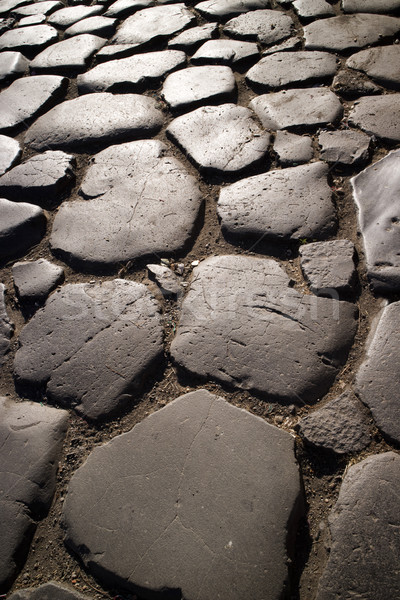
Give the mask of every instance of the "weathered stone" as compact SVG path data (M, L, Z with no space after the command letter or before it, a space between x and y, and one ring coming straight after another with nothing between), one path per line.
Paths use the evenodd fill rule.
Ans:
M216 107L209 106L199 108L172 121L167 129L167 134L183 151L194 164L203 172L209 174L220 174L238 173L250 166L259 163L267 152L270 140L269 134L262 131L253 119L250 109L232 104L224 104Z
M86 34L81 34L54 44L37 55L30 65L31 72L45 72L62 73L72 71L80 71L84 69L92 56L99 49L105 44L105 40L97 36Z
M312 402L326 393L337 373L339 367L345 360L356 330L356 307L352 304L331 299L301 294L289 286L289 278L274 260L231 255L214 257L206 260L193 270L193 277L190 289L184 300L176 337L172 342L171 353L175 362L189 372L239 388L266 394L269 401L298 402Z
M42 301L46 299L50 292L54 290L64 279L64 270L60 267L52 263L45 259L39 259L39 260L27 262L18 262L13 265L12 272L15 287L18 297L23 301Z
M231 65L236 68L240 65L250 61L253 62L259 58L259 51L256 43L225 39L219 39L217 40L209 40L202 45L192 57L191 62L198 65L207 64L218 64Z
M214 37L218 34L218 27L216 23L207 23L201 26L193 27L184 31L168 42L168 48L180 50L189 51L197 47L204 42Z
M205 0L195 5L196 10L206 18L211 19L227 19L237 15L258 9L262 9L269 8L271 4L270 0Z
M18 27L30 26L34 25L38 25L46 22L46 16L44 15L36 14L38 15L33 15L25 17L20 20L18 24Z
M112 45L104 46L97 52L96 57L96 62L98 63L121 58L124 58L140 52L143 44L114 44Z
M332 16L336 14L332 6L325 0L295 0L293 3L294 8L300 17L304 19L313 19L317 17L321 17Z
M255 98L250 102L250 106L256 113L266 129L276 129L307 128L324 125L338 121L342 117L343 109L338 98L327 88L304 88L302 89L286 90L279 92L261 95Z
M267 56L276 52L280 52L289 50L293 50L297 48L301 48L302 44L302 39L296 36L294 36L278 44L267 48L262 52L262 56Z
M57 30L49 25L45 24L28 27L17 28L7 31L0 36L0 50L8 50L21 51L26 57L31 58L51 44L58 40L58 35Z
M157 108L155 99L134 94L113 95L109 93L87 94L82 97L63 102L38 119L28 131L25 138L25 142L38 151L51 148L70 149L83 149L96 143L110 143L154 135L161 127L163 123L163 113Z
M333 80L332 90L338 94L346 98L351 98L359 96L378 94L382 93L382 89L359 72L351 70L341 69Z
M168 50L164 51L144 53L126 58L107 62L98 66L77 77L79 94L107 91L117 93L121 91L139 92L149 88L158 87L164 76L185 65L186 59L185 53L177 50Z
M351 56L346 62L346 66L354 69L361 70L378 83L387 87L396 89L400 87L400 45L377 47L361 51Z
M141 9L151 6L154 0L117 0L116 2L112 3L104 14L105 16L110 17L118 17L119 19L124 18Z
M358 209L358 222L365 249L367 274L374 288L381 291L391 292L400 290L400 223L399 204L398 200L400 187L400 150L392 152L383 159L370 166L351 180L353 188L353 196Z
M4 284L0 283L0 367L4 361L4 357L8 350L10 345L10 340L12 336L14 330L14 326L9 317L7 311L5 300L5 288ZM0 491L0 499L1 497L1 489Z
M0 550L0 588L2 592L10 586L28 552L31 538L35 529L35 520L40 519L49 508L55 488L57 464L64 436L66 432L68 415L65 411L29 402L16 402L7 398L0 398L0 456L2 467L0 475L0 534L2 542Z
M396 142L400 141L400 93L374 97L365 97L361 98L354 103L354 108L350 111L349 118L349 123L358 126L367 133L389 141Z
M45 386L48 397L61 404L69 406L79 413L91 419L103 418L126 407L140 388L145 378L162 359L162 330L157 305L145 286L131 281L118 279L94 284L68 284L52 294L43 308L38 310L19 335L20 347L15 356L14 373L19 384L31 386Z
M394 452L387 452L381 454L370 456L361 462L350 467L345 475L340 491L338 500L329 517L329 522L332 541L328 561L319 584L316 600L332 600L336 598L362 598L366 600L375 600L379 598L397 598L400 594L400 580L398 568L398 560L400 545L398 499L400 492L400 456Z
M8 17L10 18L0 18L0 35L12 28L15 23L15 21L13 17Z
M214 598L276 600L284 595L287 584L287 551L291 551L301 507L300 480L294 454L294 440L289 434L203 390L182 396L140 423L129 432L94 450L86 462L74 475L69 486L63 512L67 529L66 542L99 577L112 585L116 582L129 590L141 589L146 592L176 589L188 600L207 600ZM89 510L95 503L97 511Z
M339 130L335 131L323 131L319 134L318 141L321 148L321 158L329 163L344 165L360 165L364 164L368 161L371 138L362 132L350 130Z
M0 212L1 216L0 229L0 259L10 256L16 255L34 245L38 243L44 235L46 227L46 218L44 212L38 207L34 205L25 203L16 203L0 197Z
M66 91L68 80L62 77L53 75L39 75L19 79L15 81L5 90L0 95L0 131L11 131L17 127L22 125L26 126L39 114L53 106L58 100L62 98Z
M0 15L6 15L14 9L18 7L28 3L30 1L28 0L3 0L1 4L0 11Z
M313 243L304 245L299 248L300 258L300 262L303 273L310 286L311 291L320 294L326 294L333 296L334 292L341 293L348 293L352 291L355 279L355 266L354 261L355 249L353 243L348 240L343 239L330 241Z
M11 79L23 74L27 72L29 65L29 61L19 52L8 51L0 53L0 81L3 82Z
M67 29L64 34L65 37L69 37L87 33L105 38L109 37L113 34L117 24L117 19L108 18L103 16L93 16L78 22Z
M18 141L4 135L0 135L0 175L2 175L12 167L19 158L22 151L20 145Z
M353 12L370 13L385 13L395 11L400 9L400 0L380 0L377 3L376 0L342 0L342 7L344 12L355 13Z
M294 25L293 20L287 15L275 10L256 10L241 15L229 21L224 28L224 33L231 37L241 39L258 41L262 44L272 44L291 36Z
M147 268L149 272L149 277L155 280L164 296L176 298L183 294L183 288L178 278L171 269L164 265L152 264L148 264Z
M309 162L313 156L312 138L308 136L299 136L286 131L281 130L276 133L274 145L274 150L279 159L279 163L283 166L295 166Z
M48 18L48 22L52 25L55 25L64 29L71 26L81 20L93 16L100 14L104 8L100 5L88 6L80 5L78 6L74 6L66 7L56 11Z
M328 167L324 164L318 162L281 170L277 170L243 179L229 186L221 188L218 204L218 212L223 230L235 236L246 237L253 237L289 239L313 238L324 239L334 233L336 228L335 210L331 200L332 194L327 182Z
M18 16L26 16L35 15L39 14L48 15L58 9L63 7L62 2L57 0L43 0L43 1L32 3L25 6L19 7L12 11L12 13Z
M37 588L28 588L15 591L9 598L9 600L93 600L89 596L81 594L74 589L66 587L65 585L61 585L56 582L48 582L50 583L43 584Z
M115 264L145 255L176 252L184 247L191 238L202 202L201 194L196 181L176 159L165 156L167 146L157 141L139 141L110 147L96 156L82 184L81 193L90 200L64 202L55 218L51 239L51 246L66 259L82 265L87 269L100 265Z

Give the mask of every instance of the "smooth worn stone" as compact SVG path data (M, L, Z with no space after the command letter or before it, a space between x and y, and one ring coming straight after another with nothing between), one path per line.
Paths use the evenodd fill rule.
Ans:
M14 9L25 4L28 4L29 0L3 0L0 7L0 15L6 15Z
M249 70L246 76L247 83L254 89L260 92L283 87L293 84L309 84L316 81L322 82L333 77L337 69L337 57L332 54L323 52L296 51L292 52L288 51L284 53L280 52L263 58Z
M320 297L302 294L290 286L290 279L275 260L232 255L208 258L194 269L192 283L184 300L176 336L171 345L171 355L178 366L203 378L210 378L237 388L265 394L269 400L295 403L315 401L326 393L346 358L355 334L357 309L353 304Z
M328 168L324 163L317 162L307 165L303 165L282 170L276 170L243 179L229 186L221 188L218 204L218 212L223 230L234 236L247 237L261 237L265 239L295 239L310 238L325 239L334 233L336 229L335 210L331 200L332 192L327 182Z
M39 259L35 261L18 262L13 265L12 272L15 289L20 300L25 301L41 301L47 298L50 292L54 290L64 279L64 270L56 264L52 263L45 259Z
M93 420L101 419L119 411L131 403L148 376L162 360L162 330L157 303L144 285L131 281L117 279L97 283L68 284L52 294L43 308L38 310L21 332L14 364L14 374L18 384L35 388L44 386L48 397L53 401L72 408L81 415Z
M58 40L58 34L56 29L47 24L44 24L27 27L17 28L7 31L0 36L0 50L6 50L21 51L26 58L31 58L51 44Z
M66 39L51 46L43 51L34 58L30 65L31 72L49 72L60 73L68 71L80 71L84 69L92 56L99 49L105 44L105 40L98 36L86 34L81 34L69 39Z
M187 52L195 49L204 42L218 35L218 25L215 23L206 23L204 25L188 29L179 34L168 42L168 48L173 49L182 50Z
M256 43L250 42L243 42L238 40L220 39L215 40L210 40L204 43L191 58L191 62L196 65L209 64L216 64L231 65L237 68L242 64L249 61L253 62L259 58L259 51Z
M345 98L352 98L360 96L369 95L380 94L383 90L364 75L356 71L343 69L338 72L333 81L332 90Z
M28 72L29 62L20 52L6 51L0 53L0 83L16 77L25 73Z
M364 244L367 274L375 290L386 292L400 291L400 219L399 208L400 174L400 149L389 154L381 160L368 167L358 175L351 180L354 200L358 209L358 224Z
M323 49L340 52L363 47L375 43L383 38L395 35L400 29L400 19L393 17L382 15L361 14L357 15L343 15L321 20L314 21L304 27L305 49Z
M302 44L302 39L296 36L293 36L279 44L269 47L262 51L262 56L267 56L276 52L280 52L284 51L293 50L297 48L301 48Z
M379 0L379 3L375 0L342 0L342 7L345 12L352 13L356 12L367 13L385 13L389 12L396 11L400 8L400 0Z
M105 62L109 60L113 60L127 57L140 52L142 48L142 44L115 44L111 45L104 46L97 52L96 57L96 63Z
M236 81L232 70L226 66L199 66L189 68L170 74L166 79L163 85L162 94L165 100L173 110L180 110L187 109L206 104L220 104L234 100L236 93Z
M9 587L20 569L29 549L30 542L36 526L36 521L42 518L49 508L55 490L57 465L60 457L63 440L67 429L68 415L66 411L26 401L18 402L2 397L0 401L0 459L2 466L0 474L0 536L2 541L0 551L0 588L3 592Z
M202 196L195 178L188 174L181 163L174 158L166 156L167 147L159 141L138 141L110 147L96 155L82 183L81 194L88 199L81 201L64 202L55 218L50 242L53 249L66 260L82 265L87 269L103 265L111 265L146 255L172 253L184 248L192 237L202 202Z
M199 170L209 174L220 174L238 173L262 161L268 149L270 141L270 134L262 131L253 118L250 109L232 104L225 104L215 107L211 106L203 107L197 109L172 121L167 128L167 134L183 151Z
M40 241L45 233L46 227L46 217L42 209L34 205L26 203L16 203L0 197L0 212L1 216L0 229L0 259L7 257L16 255L26 250Z
M15 81L5 90L0 95L0 131L11 131L18 126L22 126L26 127L37 115L47 110L63 97L66 91L68 80L60 76L52 75L39 75L19 79Z
M104 14L105 16L110 17L125 18L135 12L141 9L151 6L154 0L116 0L116 2L112 3Z
M15 201L27 201L38 204L44 208L51 208L58 204L64 192L74 182L74 175L73 168L75 164L75 158L61 151L49 151L36 155L17 166L0 178L0 195Z
M319 17L334 16L336 13L332 6L325 0L295 0L293 3L294 8L299 16L304 19L313 19Z
M349 117L349 124L357 126L367 133L391 142L400 142L400 93L375 97L365 97L361 98L354 103L354 107L350 110Z
M119 44L148 43L163 40L187 28L195 19L194 14L187 9L183 3L177 4L165 5L146 8L137 12L133 15L127 18L122 24L112 42Z
M54 581L54 582L45 583L36 588L27 588L15 591L9 598L9 600L91 600L93 599L89 596L81 594L74 589L61 585Z
M356 390L361 400L369 408L378 427L390 440L400 443L400 406L398 396L398 392L400 384L400 379L398 366L400 358L400 302L393 302L385 307L375 320L367 341L367 351L366 356L357 374L356 381Z
M387 87L396 89L400 87L400 45L389 46L377 47L364 50L352 55L346 62L346 66L350 68L360 70L376 81L380 84Z
M96 143L113 143L130 139L152 136L161 128L164 119L153 98L131 94L115 95L108 93L100 93L87 95L64 102L54 108L38 119L28 131L24 142L39 151L53 148L68 149L87 149Z
M294 26L293 20L287 15L275 10L255 10L241 15L228 21L224 28L224 33L231 37L253 41L257 41L262 44L272 44L291 36Z
M326 294L335 298L340 293L347 293L351 292L355 281L355 266L354 261L355 249L353 243L349 240L341 239L329 241L312 243L300 246L299 250L301 267L304 274L305 278L309 284L311 291L318 294Z
M164 297L170 297L175 298L180 297L183 293L183 288L180 281L171 269L164 265L152 264L148 264L147 267L150 278L155 280L161 291Z
M62 2L58 0L43 0L43 1L32 3L25 6L19 7L11 12L15 15L24 17L34 15L48 15L60 8L64 6Z
M279 130L276 134L273 148L279 159L279 163L283 166L295 166L309 162L313 156L312 138L308 136L299 136L283 130Z
M362 598L366 600L374 600L386 598L394 599L400 597L400 580L398 568L399 547L400 549L398 498L400 494L400 456L394 452L387 452L370 456L357 464L350 466L345 475L341 486L338 500L329 517L329 524L331 536L330 552L327 564L320 580L316 600L332 600L336 598Z
M0 176L2 175L12 167L19 158L22 152L21 147L18 141L8 136L0 135Z
M262 9L269 8L271 4L270 0L205 0L195 5L195 10L208 19L227 19L243 13L257 9Z
M122 91L139 92L146 89L158 87L165 76L175 70L185 66L186 56L184 52L175 50L164 50L166 51L144 53L113 61L109 61L97 66L78 77L77 81L79 94L107 91L117 93Z
M371 141L371 137L359 131L354 131L350 130L322 131L318 137L318 142L321 148L321 159L329 163L344 165L360 165L365 164L368 160Z
M53 25L66 29L81 20L93 16L100 14L104 8L100 5L87 6L80 5L78 6L74 6L66 7L56 11L48 18L48 22Z
M46 16L37 14L37 15L28 16L21 19L18 24L18 27L21 27L34 25L38 25L46 22Z
M337 454L357 453L363 450L371 441L369 421L361 407L359 402L351 393L345 393L301 419L298 425L300 434L306 441L314 446L335 452Z
M8 315L5 300L5 293L6 289L4 284L0 283L0 368L4 361L4 356L8 351L10 344L10 340L12 336L14 329L14 325L11 321ZM0 491L0 498L1 496L1 489ZM1 557L1 550L0 555Z
M275 130L280 129L303 128L315 127L337 122L343 114L343 108L338 97L327 88L304 88L288 90L262 95L253 99L249 105L256 113L265 128Z
M100 579L113 586L117 583L134 593L139 587L146 595L172 589L188 600L230 599L277 600L286 593L288 577L288 554L292 551L298 522L303 510L299 473L294 453L294 439L290 434L204 390L199 390L180 397L144 420L128 432L95 449L84 464L72 477L64 505L64 518L66 525L66 543Z
M78 22L67 29L64 34L66 38L82 34L90 34L102 37L103 38L107 38L113 34L117 24L117 19L108 18L103 16L93 16Z

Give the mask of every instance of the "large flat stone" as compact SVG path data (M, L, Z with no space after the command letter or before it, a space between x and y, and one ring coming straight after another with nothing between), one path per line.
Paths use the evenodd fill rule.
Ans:
M349 115L349 123L358 126L367 133L391 142L396 142L400 141L400 93L375 97L362 97L354 103L354 108L351 109Z
M347 293L351 292L355 281L355 268L354 259L355 251L354 244L349 240L341 239L322 242L316 242L304 245L299 248L300 262L303 273L310 286L311 291L320 294L334 295L336 293Z
M206 0L198 3L195 7L197 11L207 19L227 19L235 16L244 13L257 9L262 9L269 8L271 4L270 0Z
M173 49L182 50L189 52L199 46L204 42L218 35L218 25L215 23L208 23L197 27L192 27L179 34L168 42L168 48Z
M49 25L45 24L12 29L2 34L0 38L0 50L10 50L19 51L28 58L31 58L51 44L58 40L58 35L57 30Z
M34 205L26 203L16 203L0 197L0 212L1 216L0 229L0 259L16 255L26 250L39 242L45 233L46 225L46 217L42 209Z
M53 25L63 28L69 27L83 19L100 14L103 10L103 6L99 5L89 6L82 5L66 7L56 11L48 18L48 22Z
M97 143L110 143L154 135L161 128L164 119L161 111L157 108L155 99L134 94L113 95L108 92L88 95L61 103L38 119L28 131L25 137L25 142L37 151L56 148L61 149L86 149Z
M228 21L223 30L230 37L254 41L257 41L262 44L272 44L289 37L292 33L294 27L294 23L291 17L275 10L255 10L238 16Z
M61 41L52 45L44 50L34 58L30 65L31 72L36 72L40 73L45 72L58 73L82 71L86 66L93 54L105 44L105 40L98 36L87 34L81 35L77 35L72 38Z
M29 62L20 52L6 51L0 53L0 82L4 82L12 79L27 72L29 66Z
M41 0L40 2L30 3L25 6L21 6L12 11L12 14L23 17L40 14L46 15L50 14L56 10L62 8L63 6L62 2L58 0Z
M0 135L0 175L2 175L12 167L19 158L21 154L22 150L20 145L18 141L8 136Z
M167 590L178 590L186 600L230 599L279 600L287 590L287 555L293 548L294 535L301 508L299 475L294 453L294 440L289 434L203 390L181 397L135 426L131 431L94 450L85 463L72 477L64 506L64 516L67 528L66 542L101 579L112 585L116 582L124 588L149 594Z
M342 7L345 12L352 13L385 13L395 11L400 9L400 0L380 0L377 3L376 0L342 0Z
M244 63L253 62L259 58L259 51L256 43L236 40L221 39L211 40L204 43L191 58L191 62L196 65L213 64L217 64L230 65L237 69Z
M3 1L0 8L0 15L6 15L15 8L22 5L26 4L30 1L28 0L3 0Z
M108 8L104 15L108 17L116 17L120 19L125 18L135 12L141 9L151 6L154 0L115 0Z
M12 272L14 282L14 286L18 296L21 301L40 302L46 299L49 294L64 279L64 270L56 264L52 263L45 259L39 259L35 261L18 262L13 265Z
M274 144L273 148L278 157L279 163L283 166L295 166L309 162L313 156L312 137L305 135L301 136L282 130L276 132Z
M189 291L184 300L176 337L172 342L171 353L176 364L188 371L204 378L210 378L240 389L246 389L267 395L268 401L299 402L312 402L326 393L346 357L356 330L356 307L350 303L319 297L301 294L289 286L289 278L274 260L231 255L214 257L202 262L193 272L194 276Z
M9 598L9 600L91 600L91 597L81 594L74 589L61 585L56 582L48 582L36 588L27 588L15 591Z
M82 34L89 34L99 36L103 38L108 38L113 34L118 20L102 16L92 16L77 22L64 31L65 38Z
M334 16L336 14L334 8L325 0L295 0L293 3L294 8L301 19L307 20L314 19L318 17Z
M321 148L321 159L334 165L361 165L366 163L369 157L371 142L371 137L359 131L348 130L324 131L320 132L318 139L319 144Z
M387 46L377 47L364 50L352 55L346 62L346 66L355 69L360 70L376 81L380 84L390 88L398 89L400 86L400 45Z
M10 341L14 330L14 326L9 317L7 311L5 300L5 293L6 289L4 284L0 283L0 368L3 363L5 354L9 351Z

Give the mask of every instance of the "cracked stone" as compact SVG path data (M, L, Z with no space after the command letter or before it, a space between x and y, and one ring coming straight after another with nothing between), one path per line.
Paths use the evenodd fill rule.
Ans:
M37 55L30 65L30 70L37 72L49 72L60 73L72 71L80 71L84 69L95 52L105 44L105 39L94 35L82 34L59 42L52 45Z
M19 52L8 51L0 53L0 82L4 82L11 79L23 74L27 72L29 65L29 61Z
M0 368L3 363L5 354L9 351L10 341L14 330L14 325L11 321L8 315L5 300L5 293L6 289L4 284L0 283Z
M180 281L171 269L164 265L152 264L148 264L147 268L149 272L149 277L155 280L161 291L164 296L176 298L183 294L183 288Z
M376 0L342 0L342 7L344 12L353 13L384 13L397 11L400 7L400 0L380 0L377 4Z
M34 15L48 15L60 8L64 6L61 1L55 0L43 0L30 5L18 7L17 9L13 10L13 14L24 17Z
M351 292L355 281L355 268L354 259L355 251L354 244L348 240L343 239L323 242L318 242L304 245L299 247L300 261L301 267L305 277L310 286L310 290L318 294L326 293L330 295L335 291L342 294Z
M289 278L275 260L231 255L208 258L193 270L193 279L188 293L184 299L177 334L171 345L171 355L178 366L203 378L209 378L234 387L264 394L271 400L288 403L311 402L322 397L328 390L345 359L355 335L357 310L353 304L316 296L304 295L291 287Z
M103 10L102 5L87 6L81 5L77 6L65 7L55 12L48 18L48 22L52 25L65 29L86 18L100 14Z
M308 136L301 136L282 130L276 132L274 144L274 150L279 159L279 163L283 166L295 166L309 162L313 156L312 138Z
M241 15L227 22L223 30L230 37L248 40L257 41L262 44L272 44L291 36L294 26L293 20L287 15L275 10L256 10Z
M396 142L400 141L400 94L392 94L388 95L375 97L365 97L361 98L354 103L354 107L350 110L349 117L349 124L357 126L370 135L374 135L384 140Z
M40 241L45 233L46 227L46 217L42 209L34 205L26 203L16 203L0 197L0 212L1 216L0 231L0 259L16 255L26 250Z
M21 332L19 339L20 346L15 356L14 374L19 385L36 387L44 385L48 397L53 401L72 408L77 412L92 420L101 419L117 412L131 403L143 384L144 380L160 363L163 351L161 326L157 303L144 285L130 281L117 279L93 284L67 284L52 294L43 308L38 310Z
M125 18L129 16L133 13L141 9L148 7L152 5L153 0L117 0L116 2L112 3L104 14L105 16L110 17L116 17L120 19Z
M322 131L318 137L318 142L321 148L321 158L329 163L344 165L360 165L365 164L368 160L371 141L371 137L359 131L347 130L338 130L336 131Z
M81 594L74 589L51 581L36 588L27 588L18 590L9 596L9 600L93 600L92 597Z
M113 34L117 24L117 19L108 18L103 16L93 16L78 22L67 29L64 34L65 37L69 37L84 34L89 34L99 36L103 38L108 38Z
M196 10L207 19L226 19L257 9L262 9L269 8L271 4L270 0L205 0L195 5Z
M215 23L208 23L197 27L193 27L184 31L168 42L168 48L173 49L182 50L188 52L195 49L204 42L218 35L218 25Z
M0 135L0 176L2 175L12 167L19 158L22 152L21 146L18 141L10 137L4 135Z
M21 301L28 301L39 302L45 300L48 296L64 279L64 270L59 266L52 263L45 259L40 259L35 261L18 262L13 265L12 270L12 274L16 291L18 296Z
M64 517L67 529L66 542L101 579L112 585L117 582L130 591L137 591L137 587L147 593L176 589L188 600L216 598L238 600L245 598L278 600L286 591L288 575L288 553L292 552L298 520L303 510L298 469L294 454L294 438L290 435L203 389L180 397L135 426L132 430L95 449L84 464L72 477L64 506ZM97 511L89 510L94 504Z
M198 65L207 64L221 64L234 66L237 70L242 65L253 62L259 58L259 51L256 43L225 39L219 39L215 40L210 40L204 43L191 58L191 62Z
M292 3L299 17L306 19L313 19L319 17L323 17L335 15L335 11L333 7L325 0L296 0Z
M9 30L2 34L0 38L0 50L6 50L21 51L26 58L31 58L51 44L57 41L58 37L58 33L56 29L46 24L37 25Z
M346 98L350 98L360 96L378 94L382 93L382 89L364 76L360 72L356 72L352 70L340 70L333 80L332 90L338 94Z
M380 84L387 87L397 89L400 87L400 45L377 47L364 50L352 55L346 62L346 66L350 68L360 70L365 73L374 80Z

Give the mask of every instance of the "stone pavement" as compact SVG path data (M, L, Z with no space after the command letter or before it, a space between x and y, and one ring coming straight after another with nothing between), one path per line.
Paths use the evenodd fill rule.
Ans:
M348 600L397 600L400 596L400 373L400 0L210 0L182 3L164 0L0 0L0 596L12 600L78 600L168 598L187 600Z

